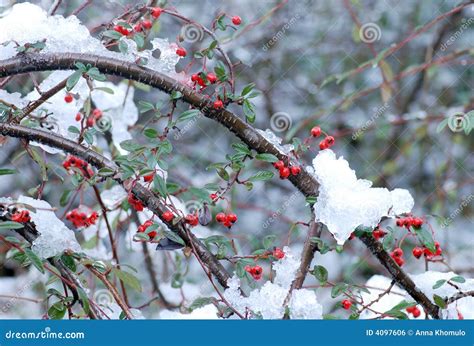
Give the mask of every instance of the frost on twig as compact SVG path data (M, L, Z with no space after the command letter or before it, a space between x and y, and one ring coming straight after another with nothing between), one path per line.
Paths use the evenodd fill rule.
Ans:
M290 248L284 247L285 257L274 264L274 269L276 273L274 281L268 281L259 289L253 290L248 297L242 296L240 292L240 280L235 274L228 282L229 288L224 292L225 297L234 309L245 315L246 311L249 310L265 319L279 319L283 318L285 311L284 302L300 265L300 259L293 255ZM293 290L291 298L288 306L290 319L322 319L322 307L318 302L317 298L313 290L300 289L298 290Z
M357 178L354 170L349 167L349 163L341 157L337 159L335 154L330 148L320 152L313 161L315 179L320 183L318 199L314 206L316 221L324 223L340 245L344 244L354 230L359 226L375 227L380 222L381 218L387 216L391 217L401 214L410 212L414 205L414 200L408 191L404 189L395 189L391 191L385 188L372 188L372 181Z
M81 248L75 237L74 232L65 226L65 225L55 214L50 204L43 200L39 200L24 196L20 196L17 200L17 206L22 204L33 207L36 210L30 212L31 220L36 226L36 230L40 233L39 237L35 239L32 245L32 249L40 258L45 259L61 254L66 250L71 250L75 252L80 252Z

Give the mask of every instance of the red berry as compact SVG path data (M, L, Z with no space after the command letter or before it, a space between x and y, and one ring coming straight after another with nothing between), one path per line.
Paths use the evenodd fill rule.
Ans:
M123 29L122 26L118 25L115 25L113 28L113 30L117 32L122 33Z
M152 181L154 177L154 173L151 173L151 174L143 176L145 182L150 182Z
M395 257L394 260L397 264L398 265L401 267L403 266L405 262L403 258L401 257Z
M187 52L185 48L183 47L178 47L176 50L176 54L181 57L185 57L187 54Z
M223 226L228 227L226 228L230 228L232 227L232 223L228 220L227 219L223 222Z
M31 219L29 215L29 211L25 210L21 210L23 211L17 211L14 213L13 213L11 218L13 222L24 223L29 222Z
M332 136L327 136L325 139L329 148L330 147L333 145L334 145L335 141L334 137Z
M235 25L240 25L241 23L241 17L239 16L233 16L232 19L232 23Z
M151 9L151 13L152 17L156 19L161 15L162 11L162 9L158 7L156 7Z
M191 226L195 226L198 225L199 221L198 217L196 215L192 214L187 214L185 218L185 222Z
M263 268L257 265L253 267L252 266L250 273L255 280L260 280L262 276L263 272Z
M346 310L349 310L351 308L352 304L351 300L345 299L341 302L342 307Z
M321 128L318 126L316 126L312 128L310 132L311 134L311 136L315 137L319 137L321 134Z
M219 109L223 108L223 104L222 100L219 99L215 101L213 105L214 109Z
M294 176L296 176L300 174L301 172L301 167L299 166L293 166L289 169L291 170L291 174Z
M162 219L167 222L169 222L173 220L174 218L174 214L172 212L168 211L167 211L162 214Z
M458 311L457 316L458 314L458 319L460 320L464 320L464 318L461 312Z
M398 227L403 227L405 224L405 219L397 219L396 224Z
M216 215L216 220L217 222L222 223L226 221L226 214L221 212Z
M412 221L412 226L418 229L419 228L423 225L423 219L419 218L413 218Z
M324 150L329 148L329 146L325 138L324 140L322 140L319 144L319 146L320 150Z
M133 27L135 32L140 32L144 29L143 28L141 23L138 23L133 26L135 27Z
M413 247L412 253L414 257L418 259L419 258L423 255L423 249L419 247L415 247L414 249Z
M395 248L392 253L393 257L402 257L403 255L403 250L400 248Z
M212 73L208 73L210 74L207 74L207 80L212 84L216 83L217 79L216 75Z
M281 160L278 161L274 163L273 162L273 166L277 169L281 169L281 168L285 167L285 163Z
M418 318L421 314L421 311L416 307L414 307L414 308L411 313L412 313L412 314L414 318Z
M215 193L211 193L209 196L212 201L214 201L218 199L218 195Z
M198 74L192 74L191 79L192 82L197 82L200 78Z
M143 20L145 21L141 21L143 22L141 23L144 28L148 30L151 29L153 24L152 23L150 20Z
M92 113L93 117L96 119L100 118L103 114L103 113L100 109L96 108L95 108Z
M74 98L73 98L72 94L69 93L65 95L64 100L66 103L70 103L73 102Z
M82 116L81 113L78 112L75 117L76 122L77 121L81 121Z
M226 221L228 221L232 223L235 223L237 220L238 219L236 214L232 213L231 213L226 216Z
M92 127L94 125L95 121L95 119L93 118L88 118L86 122L86 126L88 127Z
M372 234L375 239L378 240L381 238L383 238L385 236L386 232L381 229L378 229L374 230Z
M279 169L280 178L283 179L285 179L289 177L291 173L290 169L287 167L282 167L284 168Z
M277 247L273 250L273 254L272 254L274 258L280 259L284 258L285 254L282 249Z

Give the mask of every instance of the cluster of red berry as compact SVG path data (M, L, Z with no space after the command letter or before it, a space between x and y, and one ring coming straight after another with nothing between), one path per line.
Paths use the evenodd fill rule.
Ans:
M78 208L77 208L70 211L66 214L66 219L70 221L77 228L88 227L96 223L96 222L98 218L98 213L94 210L89 216L83 211Z
M141 32L145 30L149 30L152 28L153 24L150 20L144 20L142 21L137 23L133 26L133 30L131 30L122 25L114 25L113 30L125 36L131 35L134 32ZM150 13L153 18L156 19L161 15L162 11L162 9L158 7L157 7L150 9Z
M94 109L92 113L89 117L86 122L86 126L89 127L91 127L102 117L103 113L100 109Z
M246 265L244 269L247 272L255 279L253 280L259 280L261 279L263 274L263 270L261 266L257 265L253 266Z
M89 164L85 161L81 159L71 155L68 155L63 163L63 167L67 170L70 170L71 168L75 168L79 170L84 177L88 177L88 178L92 177L94 173L92 169Z
M279 174L281 179L286 179L291 175L296 176L300 174L301 172L301 167L292 165L287 166L284 162L284 161L281 160L276 162L272 165L279 170Z
M414 306L406 308L406 310L407 312L412 314L414 318L418 318L421 314L420 308L419 310L417 307L418 306Z
M434 253L429 249L425 247L417 247L413 248L412 253L414 257L418 259L423 255L428 259L431 259L436 256L440 256L442 254L442 250L438 241L435 241L435 251Z
M402 249L398 247L392 251L390 255L394 260L400 267L404 265L405 261L404 262L403 255L404 253Z
M135 195L131 193L129 193L128 198L128 203L137 211L143 211L144 207L141 201L135 197Z
M130 35L133 31L129 29L124 26L120 25L115 25L113 28L113 30L125 36L126 36Z
M320 151L321 150L327 149L334 145L335 141L334 137L326 134L326 136L319 144ZM320 136L323 133L320 127L318 126L316 126L312 128L310 132L312 137L316 138Z
M216 220L217 222L222 224L226 227L231 228L232 226L237 220L238 219L236 214L232 213L226 214L222 212L221 212L216 215Z
M215 84L217 81L217 76L213 73L209 73L206 75L202 73L197 73L199 74L192 74L191 79L191 80L195 85L197 84L202 87L207 87L206 80L211 84Z
M275 247L272 254L273 256L274 257L278 259L281 259L285 257L285 255L284 251L280 248L276 247L276 249Z
M422 226L424 222L422 218L414 217L410 217L401 218L397 219L396 224L399 227L404 227L408 229L411 227L417 228L417 229L421 227Z
M25 223L30 221L31 219L30 215L28 210L18 210L12 214L11 219L12 221L20 223Z
M153 23L149 20L144 20L134 25L134 31L136 32L140 32L151 29L153 25Z
M351 308L352 304L353 303L349 300L347 299L343 299L345 300L342 300L341 305L345 310L349 310Z
M148 220L146 221L138 227L138 233L144 233L148 227L149 227L154 224L152 220ZM153 230L148 233L148 236L153 240L157 235L157 231Z

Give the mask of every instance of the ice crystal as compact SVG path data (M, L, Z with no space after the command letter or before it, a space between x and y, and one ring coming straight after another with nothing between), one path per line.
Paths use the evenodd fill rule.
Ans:
M257 128L257 132L259 132L263 137L277 148L282 154L287 155L293 150L294 150L294 146L290 144L285 145L281 145L282 139L274 134L270 129L266 129L265 131L258 129Z

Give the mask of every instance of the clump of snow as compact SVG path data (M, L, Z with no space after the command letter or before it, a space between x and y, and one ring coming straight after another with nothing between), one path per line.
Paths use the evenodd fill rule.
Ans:
M81 251L81 248L75 237L74 232L66 227L64 223L58 218L56 216L50 204L43 200L39 200L24 196L20 196L17 201L18 204L23 204L31 206L37 210L34 212L30 212L31 220L35 225L37 230L40 234L38 238L32 243L32 251L42 259L46 259L61 254L66 250L71 250L77 252Z
M101 198L106 208L111 210L117 208L122 202L122 201L126 199L128 195L124 188L120 185L114 185L112 188L105 190L101 192Z
M299 266L300 259L294 256L289 247L284 247L285 254L284 258L275 263L274 268L276 273L274 282L267 281L260 289L253 290L248 297L242 296L240 292L240 280L235 274L227 283L229 287L224 293L226 300L238 311L244 315L247 310L250 310L257 314L261 315L263 319L280 319L284 316L285 310L284 303ZM313 291L305 289L293 290L289 303L290 317L297 319L322 319L322 306L318 303L316 295Z
M292 151L294 150L294 146L292 144L282 145L281 144L282 140L281 138L277 136L269 129L267 129L264 131L260 129L257 129L257 133L258 131L265 139L276 147L282 154L287 155Z
M349 163L341 157L337 159L335 154L330 148L320 152L313 161L314 173L316 179L320 185L318 199L314 206L316 221L324 223L341 246L349 238L351 233L359 226L375 227L384 216L393 216L410 212L414 205L414 201L408 190L398 189L391 191L385 188L372 188L372 181L357 178L354 170L349 167Z
M90 53L129 62L135 62L138 57L144 57L147 61L146 67L154 70L172 75L176 74L175 67L180 58L176 53L176 46L165 39L157 38L152 41L153 51L159 49L161 54L159 59L153 57L151 51L138 52L134 41L124 37L120 38L129 48L126 53L113 52L106 49L98 39L91 37L89 30L84 26L76 16L70 16L66 18L60 15L50 16L39 6L29 3L15 4L7 15L0 19L0 43L11 42L0 49L0 60L11 58L17 54L14 43L9 41L14 41L20 45L27 43L34 43L46 39L46 46L40 53Z

